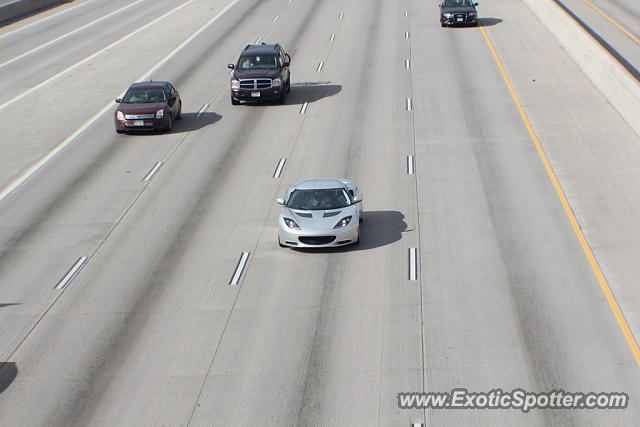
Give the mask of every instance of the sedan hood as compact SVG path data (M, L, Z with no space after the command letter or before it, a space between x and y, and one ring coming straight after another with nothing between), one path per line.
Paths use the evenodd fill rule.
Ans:
M255 69L251 70L235 70L234 75L237 80L243 79L264 78L269 78L274 79L279 77L280 73L279 69Z
M476 12L475 8L471 7L444 7L442 10L443 13L467 13Z
M137 104L133 103L123 103L119 104L117 110L122 112L126 114L155 114L155 112L166 107L166 102L157 102L155 103L141 103Z
M355 217L357 213L355 205L352 205L344 208L329 210L303 210L291 209L287 207L283 207L282 216L293 219L304 231L316 231L332 230L337 223L343 218L347 216Z

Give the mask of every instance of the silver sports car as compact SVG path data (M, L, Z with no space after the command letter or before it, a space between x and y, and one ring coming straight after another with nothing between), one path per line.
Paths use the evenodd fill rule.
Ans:
M291 186L287 191L285 198L277 198L277 203L283 206L278 222L278 238L280 246L297 247L328 247L359 243L359 224L362 219L362 196L354 182L342 179L312 179L299 182Z

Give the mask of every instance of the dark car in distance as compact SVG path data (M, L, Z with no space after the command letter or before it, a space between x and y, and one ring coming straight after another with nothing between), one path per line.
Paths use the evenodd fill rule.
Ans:
M236 64L229 64L228 68L232 70L230 84L230 95L232 104L237 105L242 101L252 102L274 100L284 104L286 93L290 92L290 57L279 44L263 44L256 45L247 45L242 51Z
M439 4L440 10L440 18L441 26L464 25L478 25L478 19L476 7L479 5L471 0L445 0L444 2Z
M121 133L137 130L163 130L170 131L175 120L181 119L182 111L182 103L179 93L171 83L159 81L133 83L122 98L118 98L114 101L119 104L114 117L116 132Z

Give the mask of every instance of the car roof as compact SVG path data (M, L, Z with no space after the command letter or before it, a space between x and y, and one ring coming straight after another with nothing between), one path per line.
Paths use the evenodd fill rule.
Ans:
M266 54L270 54L268 53L274 54L278 52L279 44L262 44L254 45L248 44L244 49L242 53L244 55L245 53L260 54L258 53Z
M161 81L149 81L147 82L138 82L131 84L130 88L139 87L165 87L168 83L169 82Z
M345 188L344 180L337 179L333 179L324 178L320 179L312 179L300 181L293 185L294 189L308 190L313 189L326 189Z

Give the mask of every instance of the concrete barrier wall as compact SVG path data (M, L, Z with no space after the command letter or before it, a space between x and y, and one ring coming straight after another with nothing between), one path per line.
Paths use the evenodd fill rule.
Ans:
M523 0L524 2L563 46L594 84L603 94L635 132L640 135L640 82L632 75L602 46L581 26L558 5L552 0Z
M16 1L0 6L0 23L4 23L6 22L24 15L27 15L41 9L57 4L69 2L71 0L16 0Z

